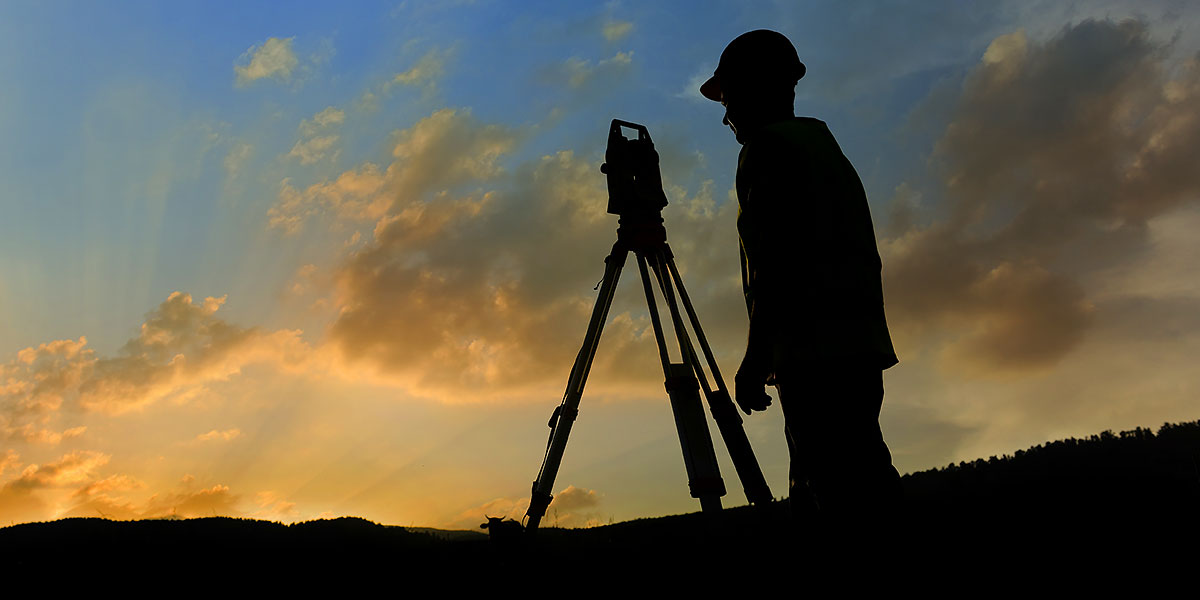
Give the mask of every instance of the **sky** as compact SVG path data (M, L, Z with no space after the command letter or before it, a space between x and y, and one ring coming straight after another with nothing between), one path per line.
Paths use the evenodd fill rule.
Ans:
M739 281L733 178L739 146L721 122L723 110L697 93L728 41L748 30L771 27L789 36L809 70L797 88L796 113L825 120L866 187L882 260L886 313L901 364L886 371L882 429L901 473L1007 453L1053 439L1196 419L1200 372L1200 169L1200 6L1187 2L904 2L477 2L256 3L238 2L0 3L0 472L0 523L80 516L139 518L227 515L287 521L353 514L386 524L473 528L490 516L522 516L545 448L546 421L558 403L583 336L615 228L600 167L611 118L647 124L662 159L668 239L724 375L731 378L744 352L747 321ZM579 526L698 510L687 483L642 293L627 276L617 291L544 525ZM744 423L775 496L785 496L788 458L777 403ZM718 435L717 449L732 506L746 502Z

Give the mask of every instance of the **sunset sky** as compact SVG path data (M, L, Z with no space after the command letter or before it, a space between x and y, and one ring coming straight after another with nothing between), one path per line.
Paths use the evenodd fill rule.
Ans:
M809 72L797 87L796 113L826 120L866 186L883 263L887 316L901 363L885 373L884 433L901 473L1004 453L1052 439L1200 418L1200 6L1193 2L755 2L258 2L5 2L0 5L0 484L0 524L102 514L114 518L229 515L290 521L351 514L387 524L475 528L486 514L521 516L544 451L549 414L558 403L585 328L616 227L599 167L612 117L647 124L662 157L668 236L689 291L730 383L744 349L747 321L739 281L733 178L739 145L721 122L722 108L697 93L728 41L749 29L773 28L791 37ZM694 510L640 286L628 271L617 294L544 524L576 526ZM786 495L787 453L777 404L744 424L776 497ZM717 441L731 505L745 503L723 445Z

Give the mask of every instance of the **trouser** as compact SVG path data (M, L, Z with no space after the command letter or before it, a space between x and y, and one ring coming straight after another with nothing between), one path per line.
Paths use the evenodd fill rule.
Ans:
M776 384L785 418L785 431L791 456L790 481L791 510L798 523L818 516L825 521L870 527L888 518L901 501L901 483L878 423L883 397L882 370L849 362L802 366L777 373Z

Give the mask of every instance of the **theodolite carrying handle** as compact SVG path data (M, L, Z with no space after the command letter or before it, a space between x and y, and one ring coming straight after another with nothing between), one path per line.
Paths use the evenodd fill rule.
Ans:
M609 194L608 213L623 217L630 216L641 219L659 214L668 203L663 191L659 166L659 157L646 126L614 118L611 123L605 155L605 161L600 170L606 175ZM638 131L636 139L625 138L622 128Z

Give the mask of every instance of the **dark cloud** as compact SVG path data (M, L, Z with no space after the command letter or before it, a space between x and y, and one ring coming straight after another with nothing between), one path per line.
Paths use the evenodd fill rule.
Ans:
M1097 304L1096 311L1098 318L1103 324L1097 333L1117 342L1138 341L1149 341L1180 338L1200 331L1200 298L1186 296L1158 297L1131 294L1109 298Z
M1151 39L1143 22L1085 21L1064 29L1046 42L1030 41L1021 31L997 38L965 80L949 124L935 149L934 163L943 176L944 189L916 197L941 199L924 207L936 216L930 225L915 225L912 189L899 196L896 212L901 216L882 243L889 315L904 328L948 327L957 334L948 358L977 372L1014 372L1054 365L1079 344L1094 321L1094 308L1080 281L1087 274L1147 250L1146 221L1198 200L1200 174L1189 160L1200 152L1200 73L1194 60L1174 73L1165 64L1167 44Z

